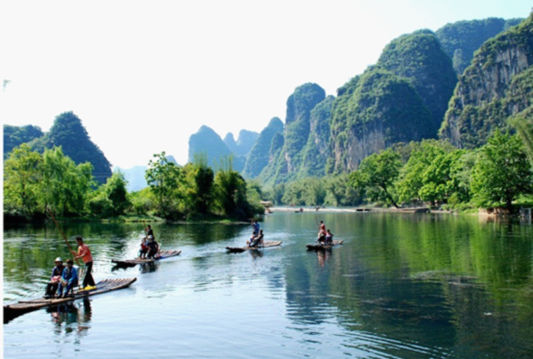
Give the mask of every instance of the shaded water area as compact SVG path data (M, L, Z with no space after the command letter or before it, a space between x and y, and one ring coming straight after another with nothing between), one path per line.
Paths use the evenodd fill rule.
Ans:
M533 358L533 229L531 225L480 222L477 217L427 214L345 213L273 213L261 223L266 240L283 240L282 247L228 255L223 248L243 244L251 233L251 226L194 224L182 225L153 224L154 232L163 249L181 249L183 254L153 264L115 270L110 260L131 258L136 255L143 232L143 224L63 224L67 236L82 235L91 247L95 261L94 276L97 281L105 278L138 277L137 281L129 288L100 295L52 309L41 309L21 316L4 325L4 357L9 358L97 357L102 358L300 358L304 357L397 358ZM68 257L68 250L54 226L8 228L4 229L4 303L42 295L56 256ZM313 242L321 218L344 245L325 252L306 252L305 244Z

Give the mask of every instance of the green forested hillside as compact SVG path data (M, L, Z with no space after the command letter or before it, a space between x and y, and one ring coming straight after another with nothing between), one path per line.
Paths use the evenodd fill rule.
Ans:
M473 58L472 63L465 71L456 87L440 131L440 137L447 139L456 146L468 148L477 147L484 144L494 129L499 128L507 128L507 118L512 115L524 110L532 105L533 74L532 70L533 58L533 15L518 25L485 42Z
M253 178L257 177L263 169L268 164L270 157L270 152L274 136L283 132L284 125L280 119L275 117L270 120L268 125L262 130L250 152L243 172L246 177Z
M362 75L352 80L339 91L340 94L333 105L331 123L332 156L328 164L328 172L343 172L355 169L362 159L395 143L433 137L431 114L409 80L382 69L375 67L368 70Z
M326 163L329 155L330 135L330 127L331 111L335 98L332 96L328 96L314 107L310 115L310 131L306 146L302 149L303 157L301 166L299 170L298 177L302 178L310 176L313 177L321 177L325 175Z
M387 45L383 51L378 61L377 66L384 68L399 76L407 78L413 85L424 104L431 113L432 117L430 131L432 132L431 137L436 137L457 80L457 78L450 59L442 49L438 40L434 33L428 30L421 30L413 33L401 36Z
M303 155L302 151L307 143L310 131L310 118L312 109L325 98L325 92L319 85L311 83L307 83L298 87L288 98L284 133L282 138L275 134L271 148L271 159L258 177L264 182L272 184L282 182L296 178L303 159ZM282 145L281 149L278 148Z
M13 148L22 144L43 136L44 134L40 128L36 126L31 125L21 126L22 127L8 125L4 125L3 129L4 131L4 148L4 159L8 157Z
M85 162L90 162L93 168L92 173L95 180L99 183L104 183L112 175L110 163L97 145L92 142L86 130L83 126L80 119L72 112L65 112L56 117L54 123L49 132L37 138L35 138L29 142L32 149L37 151L43 153L45 149L50 149L54 147L62 147L63 153L70 158L77 164L81 164Z
M513 19L505 20L501 18L488 18L481 20L476 20L460 21L448 24L437 30L436 34L444 50L452 60L455 71L460 75L469 66L475 52L484 42L510 27L518 24L522 19Z

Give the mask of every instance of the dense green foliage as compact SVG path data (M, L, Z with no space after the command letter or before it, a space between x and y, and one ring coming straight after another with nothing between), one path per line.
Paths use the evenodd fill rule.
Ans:
M362 159L373 153L377 152L398 142L406 142L429 137L433 137L431 114L416 91L408 80L381 69L375 67L368 70L362 75L355 78L342 88L333 105L331 123L332 146L334 158L329 164L328 171L334 171L341 172L356 168Z
M27 143L13 149L4 163L4 215L16 217L43 217L48 215L107 218L129 215L141 216L156 215L169 220L193 218L221 218L248 219L262 212L263 208L260 204L262 193L257 184L248 189L245 180L231 168L231 159L226 159L223 169L215 175L203 157L197 157L196 163L190 163L183 167L177 165L173 159L164 152L154 155L154 159L149 162L145 175L150 187L137 192L127 193L127 183L122 173L116 171L105 183L98 186L92 175L92 165L88 162L77 165L57 147L45 150L43 154L31 150Z
M532 164L533 164L533 105L528 107L528 108L512 117L509 122L514 127L524 143L525 149Z
M493 38L484 43L476 53L470 66L465 70L458 83L439 133L441 137L447 139L458 147L472 148L484 145L494 129L508 129L507 118L531 106L531 95L533 88L533 29L533 13L528 19Z
M512 19L506 20L499 18L488 18L481 20L476 20L460 21L448 24L439 29L435 33L439 40L444 50L453 61L453 67L458 74L462 74L471 61L474 53L484 42L510 27L519 23L523 19Z
M527 158L523 148L523 144L516 135L512 136L509 133L503 134L499 131L495 131L494 135L490 138L485 146L481 149L479 157L473 169L472 182L473 199L478 205L483 206L500 205L503 203L507 209L511 209L513 200L520 194L528 194L533 193L533 174Z
M527 160L523 145L517 136L496 132L480 150L458 150L448 143L431 140L427 140L411 144L408 160L402 166L400 163L401 153L391 149L368 157L363 161L359 169L351 174L351 184L362 193L367 201L394 205L394 200L407 205L426 203L435 207L445 205L449 207L504 206L511 208L513 202L520 195L529 195L533 189L532 168Z
M99 183L105 183L107 179L111 176L111 165L102 152L90 139L87 132L83 126L80 119L72 112L66 112L57 116L52 127L48 133L43 134L39 128L34 126L14 127L16 126L4 126L4 141L8 140L4 145L4 158L6 158L13 147L27 142L33 150L43 153L46 149L50 149L54 147L62 147L62 151L77 164L88 162L93 166L93 177Z
M450 59L442 49L436 35L428 30L421 30L410 34L401 36L388 44L383 51L378 61L377 65L399 76L407 78L415 88L423 103L431 113L432 120L429 129L430 137L436 137L457 80L457 77Z
M111 169L111 165L102 152L91 140L86 130L83 126L80 119L72 112L65 112L56 117L54 123L49 132L42 137L31 142L32 149L42 152L46 149L50 149L57 146L61 146L65 155L72 159L77 164L88 162L93 166L93 176L96 181L101 184L105 182L112 174Z
M20 127L7 125L4 125L3 129L4 131L4 148L4 159L7 158L12 149L24 143L29 142L44 135L40 128L36 126L29 125Z
M398 206L396 202L395 194L391 192L394 188L394 182L397 178L399 174L399 170L401 166L400 155L388 148L387 150L373 154L365 158L361 163L357 171L352 172L350 176L351 185L360 190L361 194L370 200L376 202L380 202L389 205Z
M44 214L48 211L64 216L69 216L81 214L85 214L87 209L87 201L92 183L92 164L86 163L77 165L68 157L64 155L60 147L45 150L43 156L31 150L26 143L14 149L4 164L4 212L30 216L40 214Z

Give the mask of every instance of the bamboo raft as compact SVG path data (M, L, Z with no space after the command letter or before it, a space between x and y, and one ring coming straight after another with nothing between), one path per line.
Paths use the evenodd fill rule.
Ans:
M136 278L121 278L119 279L106 279L98 282L95 289L89 291L79 290L80 289L74 291L73 296L64 298L51 298L53 299L38 298L31 300L23 300L13 304L4 305L4 323L6 323L18 316L45 307L67 303L78 299L100 294L119 289L126 288L136 281Z
M230 253L238 253L243 252L249 250L257 250L265 248L273 247L281 245L282 241L266 241L260 246L252 247L248 246L240 247L225 247L229 254Z
M118 266L134 266L138 264L151 263L163 259L175 256L178 256L181 252L181 250L163 250L165 251L160 251L159 256L154 258L146 259L137 258L126 260L112 260L112 262L116 264Z
M329 249L335 246L343 244L344 241L342 240L333 240L333 243L331 244L326 245L324 244L306 244L307 250L322 250Z

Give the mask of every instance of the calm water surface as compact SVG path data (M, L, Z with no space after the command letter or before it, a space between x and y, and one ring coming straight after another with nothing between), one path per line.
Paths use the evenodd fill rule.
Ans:
M365 214L355 213L273 213L261 223L266 240L283 240L282 246L254 253L226 254L224 247L243 244L251 233L251 227L244 225L154 225L154 231L164 249L182 249L182 255L156 263L125 269L114 269L110 259L127 259L136 255L143 232L143 224L63 224L69 238L81 233L91 248L95 261L94 276L97 281L105 278L138 277L130 288L76 301L73 305L35 311L16 318L3 326L4 358L180 358L341 358L533 358L533 232L531 224L482 223L475 217L443 215ZM4 233L4 303L42 295L56 256L68 257L68 251L54 227L5 228ZM321 219L346 244L324 253L307 252L304 244L312 242Z

